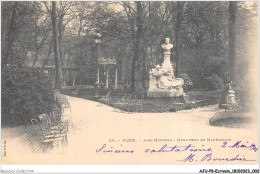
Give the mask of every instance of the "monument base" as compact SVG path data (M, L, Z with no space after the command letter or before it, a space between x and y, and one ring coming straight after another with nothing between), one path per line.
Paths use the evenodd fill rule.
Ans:
M158 98L163 97L178 97L184 95L183 88L180 86L179 88L165 89L160 89L160 88L149 90L151 89L148 89L147 96L148 97Z

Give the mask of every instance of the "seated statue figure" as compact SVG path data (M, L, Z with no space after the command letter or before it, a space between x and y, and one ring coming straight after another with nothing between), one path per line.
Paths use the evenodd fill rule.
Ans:
M152 75L156 77L158 86L158 88L165 89L167 88L170 89L177 86L183 85L183 80L178 78L174 78L174 75L170 72L168 72L160 67L160 65L157 65L155 69L152 73Z

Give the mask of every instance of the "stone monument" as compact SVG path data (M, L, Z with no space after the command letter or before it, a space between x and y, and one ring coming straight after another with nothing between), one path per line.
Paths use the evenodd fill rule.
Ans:
M173 46L174 45L170 44L170 40L169 38L165 38L165 44L161 45L164 50L164 60L161 66L157 64L156 68L151 69L149 73L149 86L147 94L148 97L176 97L184 95L183 89L182 86L185 82L180 78L175 78L173 69L172 65L170 61L170 55L171 55L170 51Z

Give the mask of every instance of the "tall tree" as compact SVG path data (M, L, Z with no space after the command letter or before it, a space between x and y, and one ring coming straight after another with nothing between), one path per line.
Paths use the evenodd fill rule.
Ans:
M11 51L12 48L13 34L14 27L17 14L16 10L18 3L19 2L14 2L14 5L12 5L11 10L11 17L9 22L8 18L7 13L8 12L2 11L3 18L2 16L2 46L3 44L2 51L2 67L6 65L8 61ZM7 3L9 2L5 2L5 4ZM3 33L6 32L8 33ZM2 8L4 8L3 6Z
M62 73L61 64L60 55L59 50L60 52L59 45L59 36L57 22L57 17L56 2L54 1L52 1L52 7L51 16L52 20L53 34L54 47L55 65L56 72L55 79L55 89L60 90L62 86Z
M176 54L176 75L177 77L180 73L180 44L181 46L180 39L181 39L180 32L181 26L183 15L183 10L185 2L179 1L177 1L177 9L176 9L177 11L175 27L174 33L175 35L176 53L175 56Z
M142 15L143 11L141 1L136 1L137 9L136 24L137 28L134 41L134 54L132 66L132 92L135 92L136 90L136 79L137 65L139 58L140 60L141 48L142 36L143 28Z
M235 73L236 51L236 20L237 2L235 1L230 1L229 4L229 21L228 25L229 37L229 80L235 81Z

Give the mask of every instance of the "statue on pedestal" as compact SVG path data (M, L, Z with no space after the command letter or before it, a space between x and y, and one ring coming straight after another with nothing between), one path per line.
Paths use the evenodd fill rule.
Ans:
M166 51L164 52L169 52L170 54L170 49L174 48L173 47L172 43L171 45L170 43L170 39L169 38L165 38L165 43L162 45L160 46Z
M171 56L170 49L174 47L172 46L174 45L170 44L170 40L169 38L165 38L165 44L161 45L161 47L165 50L163 54L164 54L164 61L162 64L162 66L158 65L154 68L150 70L149 74L150 76L149 87L147 95L149 97L167 97L180 96L184 94L183 91L182 86L185 82L180 78L176 78L174 77L174 73L171 62L170 61L170 54Z

